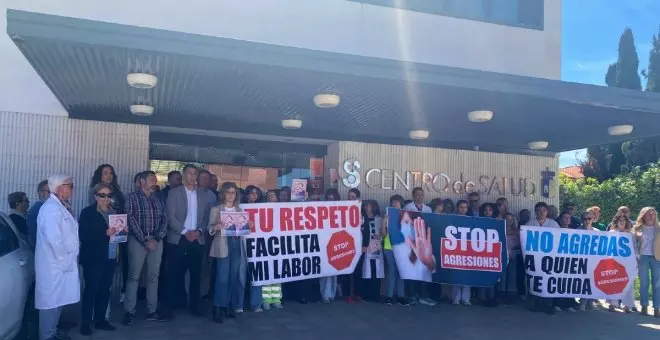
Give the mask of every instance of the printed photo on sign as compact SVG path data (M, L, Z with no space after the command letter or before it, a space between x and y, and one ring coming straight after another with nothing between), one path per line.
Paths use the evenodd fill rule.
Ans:
M250 217L254 224L253 232L246 237L246 252L248 260L248 274L253 285L257 286L353 273L361 255L362 237L360 226L360 207L357 201L330 201L316 202L264 203L240 206Z
M221 217L221 223L222 227L221 234L223 236L245 236L250 234L249 214L244 212L223 212L220 217Z
M634 287L634 280L637 274L637 263L632 236L627 232L603 232L595 230L585 230L562 228L546 228L530 226L522 226L520 233L527 283L531 294L543 297L560 298L620 299Z
M127 242L128 229L127 218L127 214L113 214L108 216L108 220L109 228L113 230L114 234L110 238L110 243L122 243Z
M365 254L367 259L383 259L382 244L382 239L380 235L380 227L382 223L382 218L377 218L369 222L369 243Z
M306 197L307 180L301 179L294 179L292 183L291 194L291 200L296 202L300 202L305 201Z
M506 266L507 259L504 220L453 215L445 215L399 210L388 207L388 230L396 263L401 277L404 279L472 286L492 286L497 282Z

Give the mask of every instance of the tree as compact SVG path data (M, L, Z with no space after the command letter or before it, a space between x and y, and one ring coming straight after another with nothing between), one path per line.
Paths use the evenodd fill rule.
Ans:
M618 57L617 62L609 66L605 79L606 84L611 87L615 87L642 90L641 79L639 75L639 60L634 41L634 37L631 28L626 28L620 38L618 49ZM622 172L622 168L626 163L626 158L623 152L622 143L612 143L607 145L591 147L587 148L587 159L582 165L584 170L585 176L593 177L599 180L609 179Z
M654 137L641 140L629 141L623 144L622 149L626 158L627 164L631 168L637 166L645 166L650 163L655 162L660 158L660 137ZM644 73L647 82L645 91L656 92L660 93L660 29L658 34L653 36L652 41L652 48L650 52L648 70Z

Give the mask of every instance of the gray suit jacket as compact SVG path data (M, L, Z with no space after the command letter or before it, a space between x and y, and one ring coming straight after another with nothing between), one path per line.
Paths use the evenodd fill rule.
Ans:
M167 235L167 241L171 244L178 244L181 234L184 229L184 224L186 219L188 203L185 186L181 186L169 191L167 201L167 211L169 223ZM205 237L207 229L209 216L213 195L210 190L198 187L196 190L197 200L197 223L196 228L201 232L197 239L200 245L206 244Z

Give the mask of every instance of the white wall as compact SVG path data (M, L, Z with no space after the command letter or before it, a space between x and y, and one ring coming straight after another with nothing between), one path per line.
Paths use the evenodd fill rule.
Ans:
M545 31L530 30L368 5L342 0L154 0L123 0L101 1L79 0L0 0L1 24L6 27L6 8L141 26L334 52L443 65L554 79L560 79L561 0L545 0ZM5 33L0 38L0 104L0 110L55 115L67 115L64 110Z
M149 133L148 126L79 120L62 117L10 112L0 112L0 187L0 211L8 211L7 197L9 193L19 191L26 192L31 201L37 201L37 186L39 182L54 174L65 173L73 176L75 188L73 203L76 215L87 205L89 185L94 171L99 164L108 163L113 165L118 176L119 183L125 193L133 191L132 179L135 173L148 169Z

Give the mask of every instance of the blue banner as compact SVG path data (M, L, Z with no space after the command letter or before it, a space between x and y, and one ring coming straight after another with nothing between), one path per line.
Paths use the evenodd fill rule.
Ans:
M505 221L491 218L487 218L415 212L388 208L388 231L395 259L400 275L403 279L460 285L489 287L495 285L507 266L507 254L505 228Z

